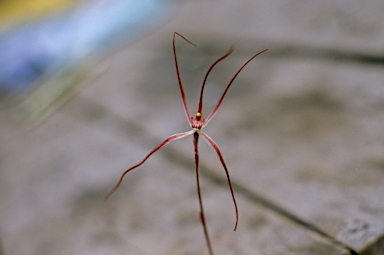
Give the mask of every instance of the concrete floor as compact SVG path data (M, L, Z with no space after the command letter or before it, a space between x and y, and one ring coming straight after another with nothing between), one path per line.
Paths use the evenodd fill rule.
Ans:
M250 1L178 1L166 24L146 35L136 42L117 51L94 65L81 91L41 123L27 125L13 122L8 108L1 111L0 181L1 195L0 228L4 254L141 254L208 254L200 222L194 170L192 137L187 137L160 150L142 166L127 175L118 191L105 203L102 199L116 183L123 171L140 161L169 135L190 130L182 106L175 70L172 48L173 31L177 31L196 44L197 49L177 38L177 48L181 75L191 114L195 113L201 83L210 65L234 44L235 52L214 69L207 83L203 115L207 117L233 75L251 56L266 48L270 50L255 59L242 71L229 91L218 113L204 131L214 139L220 147L234 183L240 214L239 228L234 233L235 210L220 162L204 141L200 141L203 201L215 254L379 254L383 254L384 214L384 103L383 43L384 39L383 3L376 1Z

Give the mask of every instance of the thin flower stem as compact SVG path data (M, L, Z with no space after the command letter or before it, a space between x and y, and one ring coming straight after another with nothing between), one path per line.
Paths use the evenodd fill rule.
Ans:
M198 146L199 132L195 130L194 135L194 140L195 162L196 175L197 185L197 189L198 197L200 208L200 219L203 226L204 233L206 240L208 248L209 254L213 255L213 249L211 244L209 235L206 224L204 211L201 193L199 177L199 159Z

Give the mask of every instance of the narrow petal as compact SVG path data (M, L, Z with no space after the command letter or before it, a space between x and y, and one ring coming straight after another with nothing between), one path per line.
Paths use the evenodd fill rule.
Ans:
M165 140L158 146L154 149L138 164L130 168L123 173L119 181L115 187L106 195L105 200L107 200L117 189L120 185L124 177L127 173L143 164L151 155L161 148L170 143L176 140L183 138L192 134L196 131L192 130L190 131L176 134L169 137Z
M177 58L176 52L175 41L175 36L177 35L179 36L192 45L196 47L197 46L188 40L183 36L176 32L174 32L173 41L173 48L175 63L178 81L182 99L185 112L187 118L190 125L191 126L192 126L192 122L191 118L187 104L185 95L182 84L180 76Z
M218 102L218 103L214 109L208 117L204 123L203 127L207 125L208 123L213 117L216 113L222 102L229 88L232 84L235 79L245 66L256 57L264 52L268 50L269 49L267 49L260 52L255 55L250 59L239 69L230 82L227 86L223 94Z
M223 158L220 150L218 146L213 140L213 139L209 137L209 136L202 132L200 132L200 133L206 141L209 146L213 149L219 158L224 168L227 178L231 193L235 208L236 214L236 221L234 231L236 230L238 223L238 210L236 201L233 190L232 185L230 179L229 173Z
M203 82L200 94L200 96L198 110L199 113L202 113L203 103L203 93L207 78L209 74L212 70L216 64L223 60L227 57L233 52L234 48L233 45L226 54L214 62L211 66L207 72Z

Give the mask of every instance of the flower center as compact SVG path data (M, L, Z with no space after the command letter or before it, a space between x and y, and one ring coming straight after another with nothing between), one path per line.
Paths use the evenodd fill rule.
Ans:
M199 112L197 112L194 119L192 124L192 128L197 129L201 129L205 120L206 119L202 119L202 114Z

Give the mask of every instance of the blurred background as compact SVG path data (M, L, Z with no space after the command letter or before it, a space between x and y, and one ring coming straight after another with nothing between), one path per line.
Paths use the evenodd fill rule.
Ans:
M173 33L177 31L195 44L196 48L176 37L176 43L180 72L191 115L196 111L201 83L210 65L234 46L234 52L213 70L208 79L204 96L203 116L208 116L233 76L250 57L265 49L270 49L253 60L236 78L216 116L204 130L220 146L233 182L240 213L238 230L234 233L235 212L223 169L215 154L202 140L200 145L203 201L215 254L384 254L384 248L384 43L384 4L380 1L335 0L235 1L107 0L60 1L0 0L0 254L142 254L208 254L198 213L192 137L176 141L156 153L143 165L126 176L120 188L104 203L103 198L115 185L124 171L141 160L168 136L189 130L179 92L172 48Z

